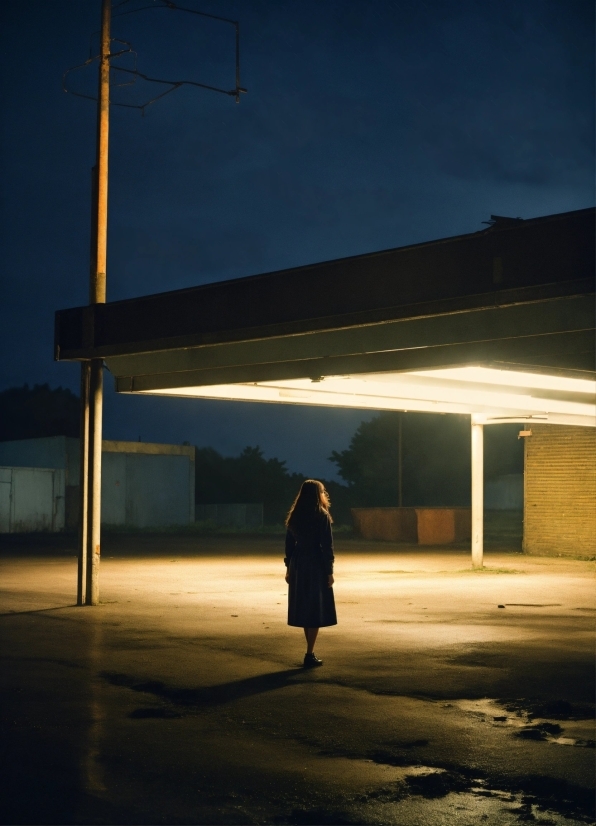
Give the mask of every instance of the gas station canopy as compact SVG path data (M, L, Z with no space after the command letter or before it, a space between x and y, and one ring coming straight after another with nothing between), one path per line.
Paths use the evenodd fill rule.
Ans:
M596 426L594 250L594 208L528 220L496 218L487 230L432 242L134 299L59 311L56 315L55 355L58 360L103 359L115 379L117 392L283 403L471 414L477 424L525 421Z

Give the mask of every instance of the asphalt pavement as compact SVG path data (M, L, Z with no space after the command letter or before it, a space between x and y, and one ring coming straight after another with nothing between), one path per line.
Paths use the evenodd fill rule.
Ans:
M301 666L305 645L299 629L287 627L282 541L277 537L121 536L104 540L101 568L101 605L75 607L76 561L71 540L4 544L1 557L2 749L2 823L127 824L392 824L410 826L465 824L582 824L594 822L594 563L583 560L531 557L495 548L486 553L484 571L473 572L465 549L427 549L338 538L335 593L339 625L321 630L315 651L325 665L306 672Z

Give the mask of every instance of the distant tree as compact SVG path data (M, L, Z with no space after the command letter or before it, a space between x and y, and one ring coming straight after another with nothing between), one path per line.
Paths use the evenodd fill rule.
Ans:
M269 524L278 524L283 522L293 500L306 476L289 472L285 462L276 458L266 459L260 447L246 447L237 457L224 457L212 448L196 448L196 501L200 504L249 503L262 503L264 507L264 521ZM329 491L334 507L333 512L337 522L349 522L349 510L342 495L347 489L338 483L322 480Z
M471 446L470 417L466 415L421 413L407 413L403 415L403 504L435 506L465 506L470 504L471 488Z
M210 447L200 448L196 447L195 473L196 477L195 486L195 499L197 503L204 504L229 503L229 483L227 478L225 460L216 450Z
M275 458L266 460L262 450L258 446L245 448L238 457L224 457L212 448L197 448L196 459L196 502L204 504L227 503L264 503L264 518L267 523L282 522L290 503L291 489L301 483L304 478L296 474L290 474L285 466L285 462Z
M383 412L373 419L361 424L352 438L349 448L341 452L334 451L329 458L337 465L339 475L349 484L354 506L394 506L398 504L399 422L402 418L402 484L403 502L404 506L427 505L464 505L469 503L470 477L470 448L469 419L462 416L439 416L434 414Z
M0 392L0 441L51 436L64 436L79 437L79 398L69 390L61 387L52 390L48 384L36 385L31 388L26 384L21 387L10 388Z
M336 464L339 476L347 482L351 493L354 506L396 506L398 499L398 437L399 419L397 415L392 413L383 413L370 421L361 423L351 440L349 448L341 452L333 451L329 459Z
M468 505L470 501L470 421L468 416L421 413L383 412L370 421L362 422L353 436L348 449L340 452L333 451L329 459L337 465L339 476L347 482L353 506L396 506L398 502L399 422L400 416L402 421L402 497L404 506L449 506ZM485 428L485 476L491 477L505 473L521 473L523 468L523 447L517 439L518 425L492 425Z

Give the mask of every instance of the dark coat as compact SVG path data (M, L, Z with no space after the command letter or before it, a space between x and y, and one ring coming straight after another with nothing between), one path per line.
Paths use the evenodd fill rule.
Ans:
M337 624L333 590L328 584L328 576L333 573L334 554L331 521L327 514L321 512L308 530L298 533L291 529L287 530L285 546L285 562L289 574L288 607L288 625L299 627L325 627Z

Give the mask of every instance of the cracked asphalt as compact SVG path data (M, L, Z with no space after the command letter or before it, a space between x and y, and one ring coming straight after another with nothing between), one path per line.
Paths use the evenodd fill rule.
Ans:
M70 539L3 541L0 547L2 689L2 823L375 824L447 826L451 824L594 823L594 562L569 559L529 557L495 548L486 553L484 572L471 572L468 553L338 539L335 590L339 625L321 631L316 650L325 665L310 672L300 667L305 645L298 630L287 627L282 538L123 536L105 538L101 568L101 604L95 608L73 606L77 568Z

